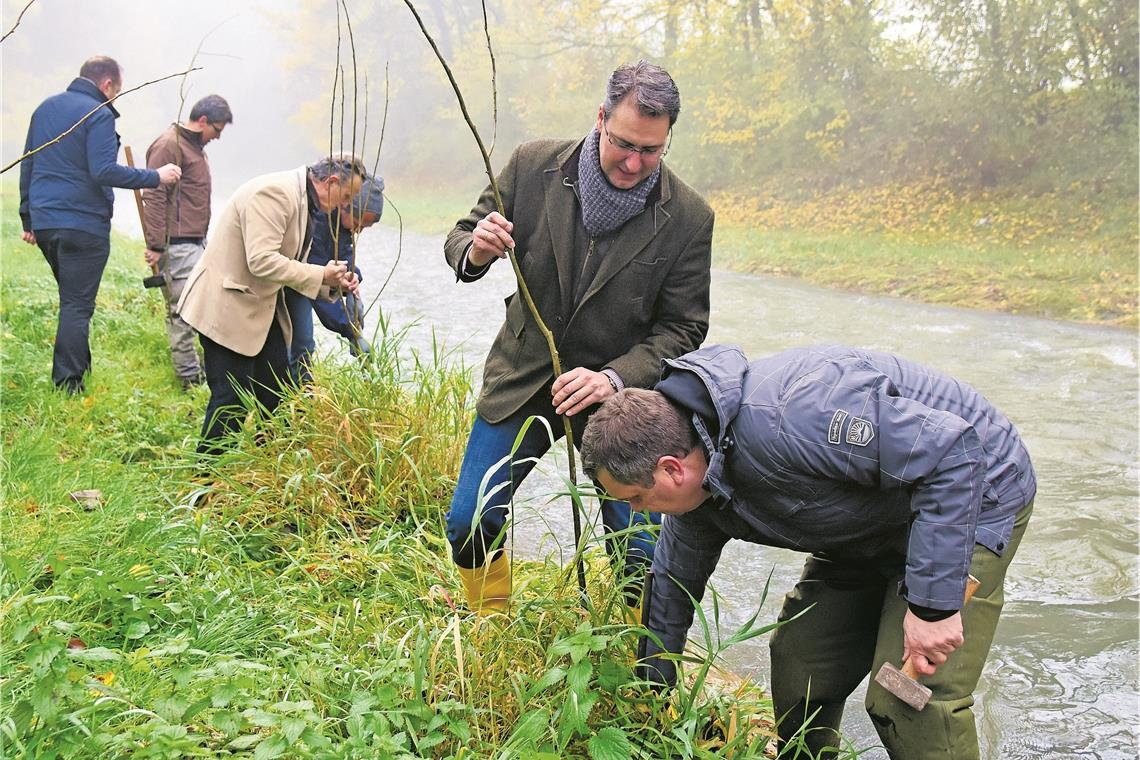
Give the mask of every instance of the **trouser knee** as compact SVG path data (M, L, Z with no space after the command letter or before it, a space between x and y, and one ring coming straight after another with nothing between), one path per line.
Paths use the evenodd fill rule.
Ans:
M885 690L871 688L864 706L890 758L905 760L933 760L937 758L953 758L957 760L978 760L979 748L973 711L974 699L972 695L946 700L932 699L921 711L915 710Z

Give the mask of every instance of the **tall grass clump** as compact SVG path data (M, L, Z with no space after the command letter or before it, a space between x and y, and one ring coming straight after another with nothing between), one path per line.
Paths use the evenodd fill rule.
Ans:
M440 349L422 356L406 347L401 330L385 325L367 362L318 361L312 384L289 394L275 415L252 416L225 453L207 461L194 458L206 390L181 393L168 364L161 297L140 287L139 243L116 238L92 327L93 372L86 396L69 397L52 390L49 374L56 308L54 283L36 251L19 242L14 205L4 196L0 409L3 428L0 599L0 752L11 758L648 758L759 757L770 745L771 705L757 687L716 677L712 662L733 642L765 632L753 619L740 632L721 632L718 614L704 616L685 664L692 677L676 690L656 692L633 676L636 628L623 621L624 599L597 544L586 545L591 605L584 608L572 577L558 556L531 563L515 557L516 591L511 614L480 618L466 611L442 529L472 411L470 376ZM72 498L83 489L99 492L95 499Z

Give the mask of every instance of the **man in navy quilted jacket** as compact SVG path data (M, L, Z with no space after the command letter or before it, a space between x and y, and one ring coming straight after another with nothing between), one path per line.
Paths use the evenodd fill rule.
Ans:
M56 386L73 394L82 392L91 363L88 335L100 281L110 252L110 222L113 211L113 188L150 188L176 183L182 174L180 168L171 163L156 169L137 169L117 164L119 141L114 122L120 114L111 103L123 89L119 64L109 57L98 56L86 61L66 91L48 98L33 112L24 151L31 154L21 164L19 209L25 242L39 246L56 280L59 289L60 307L53 358L52 380Z
M733 538L810 553L799 582L786 598L770 645L773 701L781 744L792 756L803 741L814 757L830 757L841 741L838 731L846 698L886 661L910 660L934 696L922 711L915 710L871 680L865 705L891 758L978 758L972 698L1001 612L1005 574L1029 520L1037 483L1028 453L1011 421L969 385L929 368L892 355L833 345L794 349L750 363L737 347L709 346L666 363L655 390L627 390L609 399L587 424L582 447L584 469L614 497L665 515L644 603L644 624L658 639L642 639L642 671L647 679L671 683L676 679L675 659L661 655L682 652L695 608L728 540ZM962 605L969 574L981 581L974 598Z

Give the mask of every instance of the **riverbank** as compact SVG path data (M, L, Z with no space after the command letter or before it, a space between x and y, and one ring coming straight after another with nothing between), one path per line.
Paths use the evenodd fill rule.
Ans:
M441 527L470 421L470 377L437 355L408 356L398 327L376 334L368 363L320 362L313 387L289 397L273 420L247 425L228 454L200 466L191 459L207 395L204 387L182 394L170 370L159 293L141 287L140 243L116 236L92 325L93 373L85 396L68 397L51 389L49 378L57 299L52 279L37 250L20 243L14 204L5 202L0 253L3 275L0 410L3 428L0 660L4 675L0 730L12 756L172 758L237 756L314 758L627 757L758 755L769 745L771 705L754 685L712 688L705 681L658 696L635 685L630 666L636 631L622 621L623 604L599 545L588 545L591 608L585 611L557 555L540 562L517 562L512 615L480 620L465 612ZM722 633L709 620L705 643L715 656ZM702 678L712 666L697 660L689 671Z
M923 302L1122 327L1137 326L1137 202L1078 186L1059 193L961 192L936 183L833 192L791 198L768 193L747 197L720 193L709 198L718 215L714 243L714 266L755 274L792 278L819 286L853 292L900 297ZM392 181L389 190L410 228L427 234L445 234L474 201L478 190L462 197L453 190L427 191Z

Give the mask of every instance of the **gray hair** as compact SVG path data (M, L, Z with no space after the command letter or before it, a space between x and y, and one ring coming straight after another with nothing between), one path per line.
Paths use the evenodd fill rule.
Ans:
M608 82L606 96L603 106L604 116L608 120L617 105L630 96L636 98L636 104L643 115L651 117L668 115L670 128L676 123L680 110L680 95L675 82L665 69L640 59L636 64L624 64L614 71Z
M352 176L358 176L363 180L368 178L368 172L362 160L350 153L336 153L322 158L308 167L315 180L322 181L334 175L338 176L342 181L347 180Z
M384 179L374 175L366 181L351 203L351 211L354 216L360 216L366 213L375 214L378 219L382 216L384 203L383 191L385 187Z
M193 106L189 115L190 121L195 121L205 115L211 124L229 124L233 122L233 114L227 101L219 95L211 94L200 99Z
M88 59L83 63L78 75L93 82L97 85L108 79L117 85L121 85L122 81L120 65L113 59L106 56L95 56Z
M700 443L694 428L681 411L660 392L636 388L627 388L611 397L590 417L582 437L581 452L583 468L589 478L596 479L599 470L604 469L614 479L623 484L652 487L658 460L664 456L684 457Z

